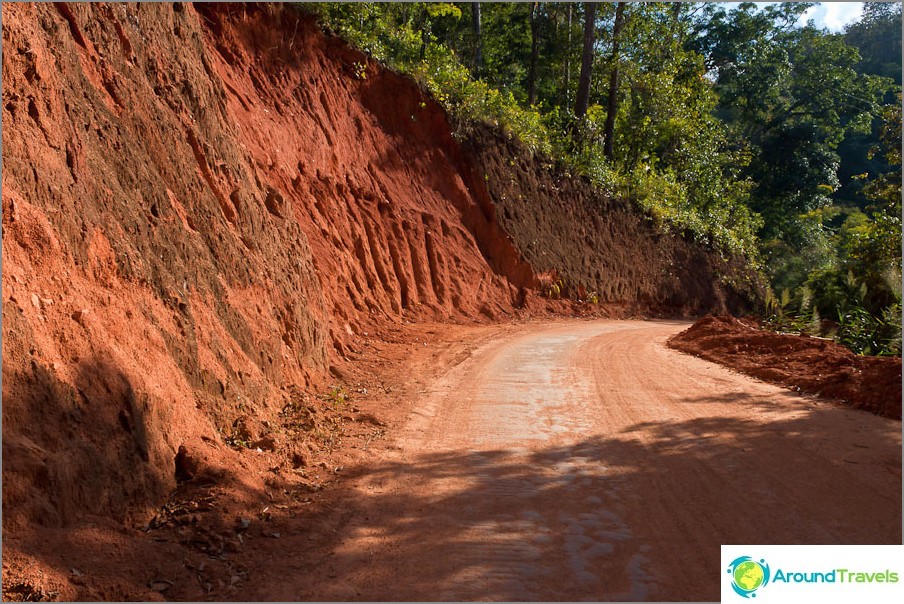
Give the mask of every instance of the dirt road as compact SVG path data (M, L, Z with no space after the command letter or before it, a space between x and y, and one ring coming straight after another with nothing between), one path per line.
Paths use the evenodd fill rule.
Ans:
M687 326L679 322L585 321L529 327L458 349L457 365L427 383L407 424L376 462L347 470L349 494L334 543L314 567L300 565L249 596L268 599L473 600L716 600L719 592L719 545L723 543L901 543L901 423L800 396L664 347L665 339Z

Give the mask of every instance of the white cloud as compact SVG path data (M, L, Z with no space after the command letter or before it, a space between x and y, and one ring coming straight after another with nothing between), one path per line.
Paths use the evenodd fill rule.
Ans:
M813 19L817 27L824 27L834 32L838 32L843 30L844 26L859 19L862 13L863 7L863 2L824 2L807 10L801 18L800 23L805 24L808 20Z

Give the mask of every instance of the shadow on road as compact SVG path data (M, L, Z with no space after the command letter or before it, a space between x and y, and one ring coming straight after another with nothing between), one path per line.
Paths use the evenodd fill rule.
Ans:
M800 418L765 423L723 418L638 423L611 437L599 437L533 451L514 449L436 452L409 459L363 465L349 471L357 486L347 504L355 510L323 568L311 575L291 597L337 599L554 599L636 600L651 599L717 599L719 546L724 543L901 543L901 448L894 436L900 425L862 413L821 405ZM734 404L763 405L756 397L738 397ZM678 564L682 573L667 572Z
M901 458L898 423L862 412L821 404L800 416L778 421L757 421L717 417L637 423L613 434L543 447L435 451L413 456L387 448L380 460L344 469L341 487L327 496L329 506L310 513L271 508L272 517L266 524L255 519L239 551L225 554L232 568L247 568L238 585L215 586L210 595L201 592L193 573L166 575L176 582L166 596L175 599L328 600L715 600L719 591L719 545L725 543L901 543ZM120 565L133 556L136 565L156 532L130 550L127 538L106 544L89 533L73 530L67 535L66 546L81 557L96 556ZM120 428L126 437L106 454L142 456L141 447L132 442L139 431ZM738 395L732 403L769 411L762 398ZM262 506L273 506L272 490L245 494ZM211 510L205 523L226 526L235 520ZM65 556L47 556L47 563L67 574ZM122 593L145 586L152 569L133 586L123 584ZM42 557L42 549L19 543L23 551ZM730 400L682 400L688 405ZM280 531L280 539L265 538L264 531Z

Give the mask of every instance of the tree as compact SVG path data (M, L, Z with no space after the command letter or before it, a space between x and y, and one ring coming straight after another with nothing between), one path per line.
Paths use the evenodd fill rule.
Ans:
M861 57L855 69L864 74L884 76L892 80L900 87L902 70L901 39L901 5L897 3L865 3L861 20L846 27L844 37L846 43L857 48ZM876 117L869 132L859 132L849 133L839 147L838 153L841 159L839 174L841 186L833 197L836 204L857 207L864 210L869 202L863 190L866 180L861 176L866 173L872 178L894 170L882 154L870 154L868 150L880 144L880 129L883 121ZM889 90L884 100L887 105L895 101L894 90Z
M562 103L566 106L570 106L571 68L572 29L573 11L573 3L568 2L567 5L567 26L566 34L567 38L565 50L564 68L564 78L562 99Z
M472 14L472 22L474 38L474 45L472 69L475 78L481 77L482 64L483 60L482 55L482 35L481 12L480 2L471 2Z
M612 37L612 48L607 115L604 130L604 156L611 162L614 158L613 143L614 129L617 107L619 70L618 61L620 35L624 21L624 14L625 2L618 2L616 11Z
M528 88L528 105L532 105L536 104L537 65L539 57L539 22L540 2L532 2L530 13L531 47L531 51L529 63Z
M581 69L575 105L575 115L580 118L585 116L588 110L594 55L594 46L596 27L596 3L590 2L584 2L585 15Z
M842 36L811 27L793 27L793 21L806 6L785 4L759 11L753 4L741 4L737 9L709 8L697 28L697 38L690 44L707 53L707 64L715 78L715 88L719 96L718 115L729 124L738 140L750 150L752 157L747 173L756 183L751 199L753 209L763 214L765 221L763 236L787 238L798 249L816 231L808 230L795 217L831 205L831 195L839 185L837 174L839 166L838 146L848 132L867 131L876 112L889 82L857 72L859 58L856 49L846 45Z
M865 186L865 194L872 203L870 207L873 222L868 245L863 246L866 253L871 255L873 259L871 264L876 272L882 272L883 268L890 267L901 273L902 232L901 228L902 204L902 182L901 163L902 121L901 98L900 92L895 103L884 106L881 117L880 142L870 153L881 153L893 169L876 177Z
M844 37L847 43L857 48L861 58L857 66L859 71L868 74L881 75L893 80L896 84L901 85L902 47L901 29L902 25L902 5L897 2L884 3L876 2L865 2L862 17L858 22L846 26ZM886 102L892 102L890 97Z

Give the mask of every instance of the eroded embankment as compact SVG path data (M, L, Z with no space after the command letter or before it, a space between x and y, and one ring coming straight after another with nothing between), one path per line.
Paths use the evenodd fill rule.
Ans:
M623 203L593 219L585 202L571 210L569 195L546 197L526 166L514 175L501 166L489 169L490 190L481 173L488 162L457 146L444 112L411 81L384 70L339 40L322 35L308 18L289 8L261 5L56 3L3 6L3 494L5 535L17 535L30 526L59 527L94 513L133 526L147 522L178 480L189 481L200 463L215 467L229 457L246 492L265 492L263 476L244 467L245 446L262 437L270 465L266 480L289 480L308 453L298 451L325 405L307 395L326 389L338 366L361 358L374 329L419 320L453 321L511 316L529 299L537 276L525 259L597 290L616 308L694 310L723 303L702 253L655 233ZM512 177L527 182L517 212L498 201ZM540 253L530 244L533 229L543 236Z
M488 191L500 223L524 257L538 273L562 280L565 295L585 298L594 291L602 303L646 314L662 314L668 316L695 316L709 312L743 312L758 307L765 290L765 283L745 259L706 248L678 235L662 233L632 202L612 197L594 188L586 179L573 177L550 160L534 157L515 139L489 128L472 128L466 147L488 184Z
M322 388L330 360L355 349L354 339L374 322L421 318L444 319L510 311L520 287L532 285L532 274L461 179L445 115L410 82L373 66L338 40L326 38L295 12L272 8L171 5L24 5L4 8L3 114L4 472L5 527L28 521L63 525L80 512L112 513L123 520L142 504L159 500L173 485L173 460L179 445L226 437L241 414L270 419L293 400L288 387Z

